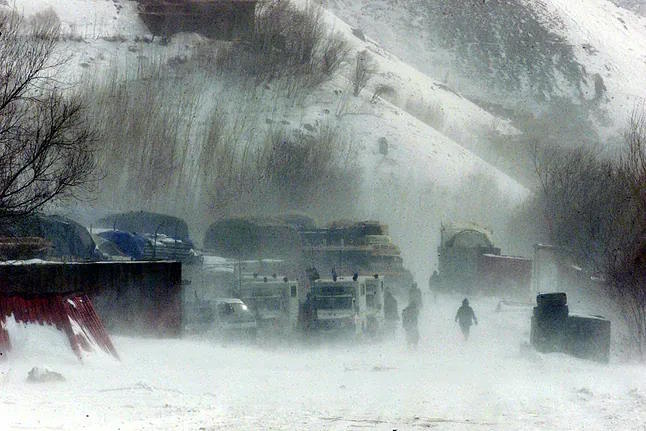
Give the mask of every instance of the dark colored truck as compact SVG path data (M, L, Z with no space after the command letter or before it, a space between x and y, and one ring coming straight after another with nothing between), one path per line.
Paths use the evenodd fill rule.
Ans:
M546 353L551 352L563 352L579 358L588 359L600 362L607 363L609 359L611 328L611 322L600 316L588 316L570 315L567 303L567 297L565 293L556 293L538 294L537 299L537 305L534 309L531 324L530 342L538 351Z

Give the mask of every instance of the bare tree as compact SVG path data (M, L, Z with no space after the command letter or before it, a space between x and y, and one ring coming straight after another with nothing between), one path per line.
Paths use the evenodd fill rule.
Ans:
M93 133L87 129L82 105L77 99L64 97L56 87L52 75L63 62L55 57L55 50L59 35L59 27L56 20L41 19L29 27L17 14L2 14L0 18L0 220L27 215L38 210L48 203L58 199L71 196L78 187L88 184L95 167L93 144Z
M608 262L608 276L616 298L624 311L626 320L633 332L633 338L643 360L646 356L646 113L644 104L635 107L631 115L624 137L626 146L619 162L630 192L630 200L623 211L619 215L622 229L617 233L619 238L614 245L614 252Z
M274 195L280 211L284 211L308 208L316 208L318 214L325 214L328 208L338 212L340 207L353 210L357 197L360 174L356 160L356 151L353 145L341 139L336 129L330 125L322 125L316 131L309 133L298 131L290 133L282 130L269 134L264 144L264 156L260 161L257 171L262 173L262 178L265 186L264 195Z
M257 85L282 79L294 81L293 86L304 88L310 88L329 80L345 61L349 51L345 39L328 27L323 18L322 8L313 2L306 2L304 6L294 4L288 0L263 0L258 3L256 14L255 28L252 39L239 43L235 43L216 52L215 64L219 72L232 72L236 75L254 79ZM207 47L201 50L207 51L213 48Z
M605 278L609 293L620 306L631 331L633 341L643 359L646 351L646 193L646 117L641 109L633 113L625 135L625 148L619 158L604 157L600 153L584 148L571 150L553 149L534 150L536 170L540 185L540 203L548 228L550 239L553 243L570 249L578 261L591 272L599 274Z

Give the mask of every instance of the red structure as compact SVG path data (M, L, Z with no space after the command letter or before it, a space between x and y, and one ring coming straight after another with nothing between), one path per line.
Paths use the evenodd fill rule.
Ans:
M499 293L508 294L524 298L529 296L529 289L531 282L532 260L527 258L512 256L489 254L483 254L478 256L477 266L482 285L487 286Z
M51 262L12 264L0 264L0 298L18 296L25 298L46 297L57 295L68 298L84 294L88 296L101 319L110 330L122 333L163 337L176 337L181 335L182 323L181 288L181 263L165 261L127 261L123 262L77 262L73 263Z
M93 346L97 346L118 359L118 355L111 341L88 296L83 294L77 295L44 294L39 296L25 297L18 295L4 296L0 295L0 353L8 352L11 348L10 336L5 327L7 318L13 317L18 323L45 325L50 325L65 333L76 356L82 361L82 351L91 351Z
M196 32L212 38L231 40L247 38L253 32L257 0L139 0L139 15L153 35L169 36L179 32Z
M91 350L94 345L118 358L117 354L105 328L122 333L163 337L176 337L181 335L182 325L181 278L181 263L164 261L144 262L38 262L18 261L0 264L0 354L11 349L11 341L6 324L8 319L13 318L19 323L43 325L50 325L65 333L74 352L80 359L83 351Z
M531 259L520 257L502 255L500 248L494 246L491 232L473 223L441 225L441 244L438 250L439 256L439 275L432 288L446 289L468 294L479 293L493 295L510 295L522 300L527 300L530 296L532 265Z

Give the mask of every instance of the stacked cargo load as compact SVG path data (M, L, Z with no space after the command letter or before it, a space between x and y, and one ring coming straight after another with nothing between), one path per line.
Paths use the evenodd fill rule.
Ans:
M172 260L179 261L185 264L198 264L202 262L202 255L196 251L193 243L190 238L188 226L184 220L170 215L140 211L114 214L96 221L97 235L100 239L99 249L105 254L108 260L121 260L128 258L135 260Z
M399 247L392 240L388 233L388 226L376 221L338 221L331 223L326 227L300 231L303 241L303 254L310 266L314 267L322 273L329 273L333 271L340 273L379 274L387 285L401 290L408 289L414 280L409 270L405 268Z

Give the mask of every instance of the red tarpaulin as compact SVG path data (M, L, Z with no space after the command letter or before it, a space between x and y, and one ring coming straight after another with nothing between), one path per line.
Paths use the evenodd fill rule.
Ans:
M10 335L4 325L8 317L12 316L18 323L46 325L51 325L64 332L68 338L71 348L80 360L82 359L82 351L91 351L94 344L118 359L117 353L106 330L95 311L91 301L87 295L68 295L53 294L41 296L25 297L19 295L5 296L0 295L0 353L8 352L11 348Z

